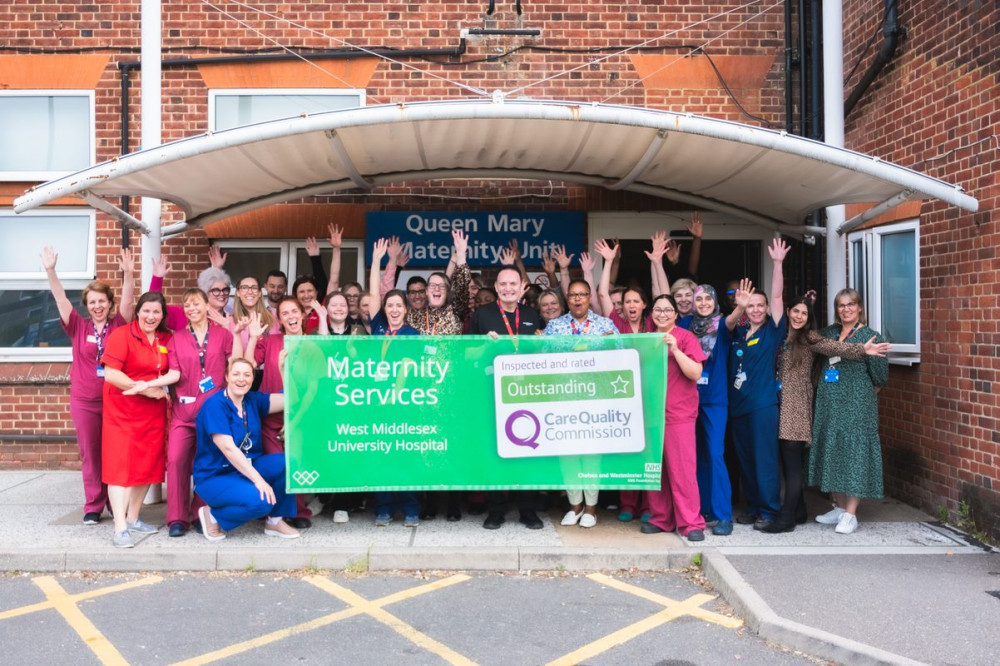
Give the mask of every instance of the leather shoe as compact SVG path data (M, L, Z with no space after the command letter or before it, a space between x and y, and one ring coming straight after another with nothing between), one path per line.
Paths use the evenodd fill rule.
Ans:
M527 511L525 512L521 512L519 520L526 528L534 530L541 529L544 527L542 522L534 511Z
M483 527L490 530L499 529L505 521L504 515L499 513L490 513L485 520L483 524Z
M168 533L169 537L182 537L186 535L188 528L184 523L179 521L174 522L170 523Z
M640 527L640 532L644 534L652 534L665 532L665 530L651 523L642 523Z
M461 520L461 512L459 508L455 507L447 510L446 520L449 522L457 522Z
M797 520L792 518L788 517L782 515L770 522L767 526L760 528L760 531L773 534L777 533L792 532L796 526Z
M292 517L290 518L285 518L285 522L291 526L297 529L306 529L311 528L312 524L311 520L309 518L301 517Z
M753 525L753 529L759 531L766 531L768 527L772 525L774 521L773 519L761 517L756 520Z
M748 513L744 513L736 516L734 521L739 524L755 524L759 517L753 514Z
M689 542L697 542L704 541L705 539L704 531L699 529L693 529L688 532L685 536Z

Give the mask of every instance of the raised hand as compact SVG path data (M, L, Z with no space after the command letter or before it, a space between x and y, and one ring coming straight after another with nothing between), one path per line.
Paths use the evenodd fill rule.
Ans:
M132 251L128 247L121 250L119 258L119 265L121 270L126 276L130 275L134 275L134 260Z
M454 254L463 260L463 261L459 263L463 263L466 256L468 247L468 237L462 229L453 229L452 234L454 246ZM516 248L516 241L514 241Z
M594 248L597 253L601 255L603 259L607 262L613 261L619 249L619 245L609 246L607 242L603 239L598 239L595 243Z
M749 304L750 298L753 293L752 281L747 278L743 278L740 282L735 294L734 299L736 306L744 311Z
M388 239L387 254L391 261L397 261L399 254L403 251L403 247L399 240L398 236L393 236Z
M521 258L521 252L520 252L517 239L511 239L509 244L509 248L513 254L516 260Z
M552 254L561 269L568 268L574 255L567 255L565 249L565 245L552 245Z
M397 266L400 270L407 265L411 258L405 249L402 249L397 256L396 261Z
M499 258L501 265L514 265L516 258L516 254L509 248L503 248L499 254Z
M329 242L332 247L339 248L342 246L342 237L343 231L341 227L333 223L329 223L328 226Z
M155 261L154 259L152 270L155 277L163 278L169 273L170 265L165 255L161 254Z
M580 265L585 275L591 274L596 266L596 262L589 252L582 252L580 256Z
M264 333L266 329L259 315L256 311L252 311L241 323L245 320L249 332L249 336L253 338L260 338Z
M47 272L56 268L58 254L54 252L53 248L50 246L45 246L43 249L43 253L40 255L42 262L43 269Z
M379 238L374 244L372 250L373 264L379 265L381 261L386 255L388 250L389 242L386 238Z
M662 261L662 257L666 253L667 245L666 231L657 231L651 236L652 250L644 252L651 262L658 261Z
M686 229L696 238L702 238L703 230L703 226L700 217L700 212L694 211L691 216L691 220L685 224Z
M543 271L547 274L554 274L556 267L556 263L554 259L547 249L543 251L542 257L542 261Z
M305 247L308 256L320 256L320 251L318 243L315 237L310 236L306 238L305 243Z
M678 243L672 239L666 242L665 250L665 254L670 264L675 265L679 263L680 255L680 247Z
M774 262L782 262L790 250L790 246L780 238L775 238L768 250L770 256Z
M213 244L208 247L208 256L211 266L218 269L222 269L223 268L227 258L227 253L222 253L219 247Z
M229 316L223 312L217 311L212 307L207 308L207 316L210 320L218 325L228 329L229 320Z

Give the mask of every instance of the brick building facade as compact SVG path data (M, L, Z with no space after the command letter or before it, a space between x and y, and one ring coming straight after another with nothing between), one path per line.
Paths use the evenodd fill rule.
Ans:
M352 91L371 104L466 98L499 89L534 98L590 101L667 109L799 132L805 124L797 102L792 118L785 111L785 3L780 0L744 3L628 2L523 3L518 17L514 0L500 0L493 15L485 15L489 2L217 3L163 2L163 142L196 135L219 126L218 95L227 91ZM920 364L893 367L890 384L880 397L890 493L931 510L969 500L984 511L998 505L998 404L991 389L996 373L996 324L983 314L996 306L992 216L996 205L997 33L992 27L999 11L987 3L968 2L948 11L930 0L901 3L899 19L907 32L895 56L847 119L847 146L961 185L980 200L980 212L970 216L936 201L908 207L877 223L896 223L904 216L919 217ZM139 2L81 3L38 0L0 6L0 96L17 91L92 91L94 157L100 162L139 148ZM400 210L579 210L610 225L624 216L654 216L686 207L653 197L556 182L451 179L378 187L364 195L320 196L245 213L168 240L163 247L173 267L164 292L175 300L202 267L209 242L232 245L269 239L293 244L310 235L323 235L328 220L344 224L347 238L363 240L367 211ZM75 467L77 456L68 410L68 355L50 348L34 355L30 347L7 347L0 368L0 468ZM884 19L882 4L848 1L844 8L845 71L864 71L872 57L868 44ZM103 213L96 213L93 275L121 288L113 258L122 240L119 223ZM788 290L814 283L823 273L812 250L796 244L803 260ZM6 206L37 179L5 176L0 168L0 204ZM0 293L45 292L44 282L0 280ZM538 36L463 36L462 30L538 29ZM758 243L768 235L759 230L725 237ZM74 200L60 202L59 211L90 210ZM180 219L178 211L165 204L164 224ZM802 69L796 65L791 82L798 87Z

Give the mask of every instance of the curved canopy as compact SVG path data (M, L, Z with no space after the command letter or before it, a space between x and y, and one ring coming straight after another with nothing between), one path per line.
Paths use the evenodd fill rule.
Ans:
M835 204L874 202L879 213L910 199L935 198L974 212L979 204L960 188L876 158L789 134L716 119L642 108L534 100L472 100L363 107L273 121L188 138L134 153L32 188L14 202L18 213L68 195L81 196L95 206L141 227L141 223L114 207L107 197L144 196L171 201L184 211L186 221L163 229L166 236L270 204L318 194L367 189L380 185L418 179L507 177L556 180L634 191L692 204L792 233L802 233L801 221L812 211Z

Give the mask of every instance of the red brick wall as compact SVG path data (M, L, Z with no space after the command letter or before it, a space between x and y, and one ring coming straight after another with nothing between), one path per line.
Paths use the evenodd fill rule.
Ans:
M1000 150L995 136L1000 134L1000 32L997 28L1000 12L995 2L970 1L942 3L934 0L900 1L900 22L907 30L895 60L885 69L847 121L846 145L958 184L980 200L980 211L972 215L938 202L925 202L921 217L921 364L912 368L892 367L889 384L880 397L887 489L893 496L912 501L935 514L942 505L955 514L962 499L971 505L980 528L1000 534L1000 399L1000 330L997 323L1000 264L997 259ZM845 2L845 73L855 63L870 35L877 30L883 14L882 3ZM871 54L861 63L855 81L871 59Z

